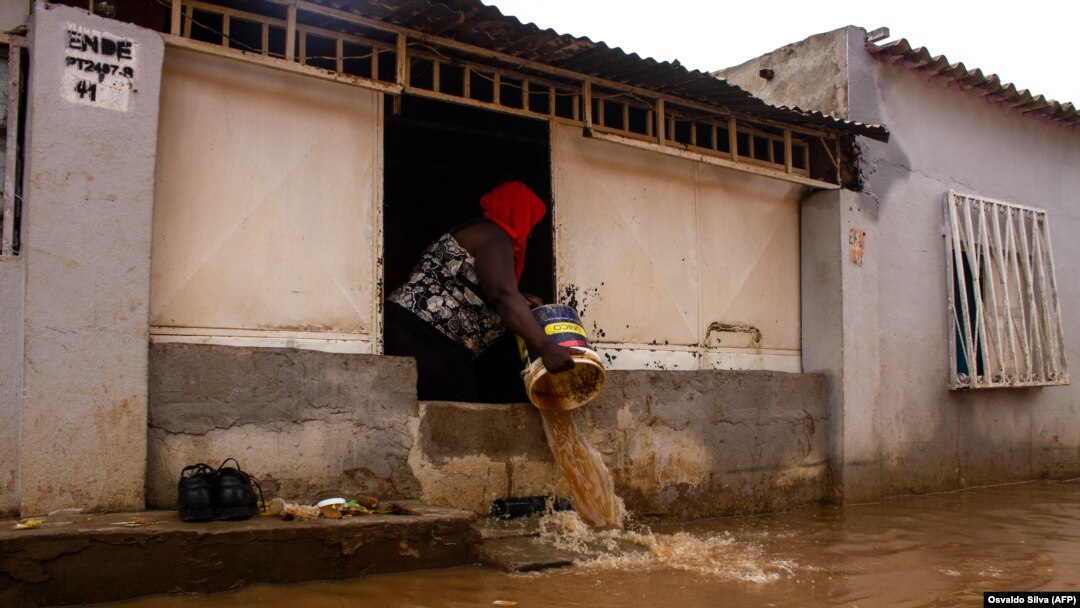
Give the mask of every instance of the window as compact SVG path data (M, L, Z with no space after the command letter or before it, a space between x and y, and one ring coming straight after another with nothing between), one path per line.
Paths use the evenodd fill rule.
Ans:
M1051 248L1047 213L1042 210L950 191L946 201L948 244L949 315L953 338L950 342L950 388L957 389L1051 385L1068 384L1064 339Z

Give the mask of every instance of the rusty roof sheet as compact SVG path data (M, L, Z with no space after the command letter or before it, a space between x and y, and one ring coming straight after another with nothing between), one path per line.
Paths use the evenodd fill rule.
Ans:
M837 119L820 113L770 105L742 89L706 72L687 69L677 61L663 62L608 46L604 42L563 34L502 14L496 7L485 5L478 0L312 0L318 3L427 34L448 38L494 51L572 71L703 103L718 106L748 115L804 127L861 135L880 141L888 141L888 131L884 126Z
M1034 95L1027 89L1020 90L1010 83L1003 83L996 74L985 74L979 69L970 70L962 63L952 63L943 55L934 56L924 47L912 47L906 39L900 39L883 45L867 44L867 50L878 59L899 64L916 71L927 72L955 83L962 88L1027 116L1039 117L1074 127L1080 125L1080 111L1071 103L1062 103L1048 99L1041 95Z

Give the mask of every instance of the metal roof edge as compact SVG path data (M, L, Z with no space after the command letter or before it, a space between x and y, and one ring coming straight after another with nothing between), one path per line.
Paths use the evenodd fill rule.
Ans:
M795 108L773 106L741 88L709 72L686 68L678 60L662 61L632 53L589 38L556 32L502 13L495 0L486 5L480 0L311 0L318 3L349 11L429 35L443 37L577 73L710 105L746 115L821 130L865 136L880 141L888 141L888 132L884 126L858 123Z
M979 68L969 69L962 62L952 63L943 55L933 55L924 47L912 47L907 39L902 38L885 44L867 43L866 50L877 59L888 63L901 65L909 70L926 73L953 83L963 89L1025 116L1045 119L1058 124L1073 127L1080 126L1080 110L1071 102L1064 103L1049 99L1041 95L1034 95L1027 89L1020 90L1013 83L1005 83L995 74L984 74Z

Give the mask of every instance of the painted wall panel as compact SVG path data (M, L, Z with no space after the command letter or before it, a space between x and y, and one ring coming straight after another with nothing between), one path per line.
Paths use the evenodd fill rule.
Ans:
M376 333L377 252L381 245L378 206L381 196L380 94L181 50L169 48L164 69L155 208L152 268L151 321L157 333L184 332L250 336L331 334L364 337Z
M556 124L553 147L556 238L556 279L563 301L577 306L597 348L614 369L674 369L715 368L799 370L799 201L801 186L582 137L579 128ZM757 344L749 332L708 332L711 323L752 326L762 334Z
M579 127L556 126L554 195L555 201L557 283L560 291L577 296L579 312L598 340L644 344L651 343L695 344L700 340L697 288L698 257L693 165L685 161L582 137Z
M762 177L738 174L718 167L700 166L698 183L702 264L701 283L703 328L715 322L731 325L748 325L761 331L761 341L757 348L795 350L800 349L800 270L798 202L801 186ZM748 333L714 332L709 338L707 346L750 347Z

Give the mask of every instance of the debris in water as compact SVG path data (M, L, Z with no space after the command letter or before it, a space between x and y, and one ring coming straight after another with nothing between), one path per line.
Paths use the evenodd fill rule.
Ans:
M32 519L24 522L16 523L14 527L15 530L33 529L38 528L43 524L43 520L39 519Z
M509 600L496 600L491 603L495 606L505 607L516 606L518 602Z

